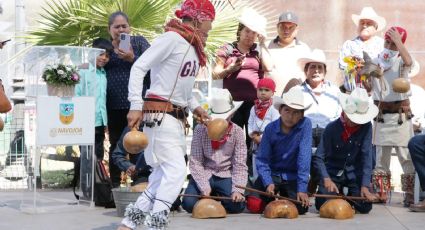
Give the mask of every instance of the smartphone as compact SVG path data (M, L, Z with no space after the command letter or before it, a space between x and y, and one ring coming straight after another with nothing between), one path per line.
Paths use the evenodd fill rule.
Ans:
M4 45L8 42L12 40L11 39L7 39L9 40L2 41L0 42L3 46Z
M129 52L130 50L130 35L125 33L121 33L120 35L120 39L119 48L120 49L126 52Z

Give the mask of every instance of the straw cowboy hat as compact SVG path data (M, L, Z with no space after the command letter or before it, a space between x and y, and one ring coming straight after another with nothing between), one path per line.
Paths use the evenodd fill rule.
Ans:
M319 49L315 49L303 57L298 59L297 63L302 70L304 70L305 65L312 62L323 63L325 66L326 64L326 57L324 51Z
M352 14L352 19L355 25L358 26L360 20L363 19L367 19L375 21L377 24L377 31L380 31L385 28L386 22L385 18L378 16L374 9L371 7L364 7L361 11L360 15L354 14Z
M241 15L238 19L239 22L247 27L253 31L265 37L267 37L266 27L267 25L267 20L264 16L260 15L257 11L251 8L248 8L244 9Z
M280 97L275 96L273 99L273 104L278 112L282 104L284 104L294 109L301 110L306 110L312 105L312 101L311 96L307 96L303 91L302 87L300 86L294 86L286 93L285 93Z
M212 88L211 96L212 94L212 96L209 103L209 107L211 112L210 116L214 119L219 118L226 119L231 115L242 105L243 101L233 101L232 97L228 89L214 88Z
M362 88L357 87L349 94L340 93L339 98L340 105L347 116L351 121L357 124L364 124L370 121L377 116L378 112L378 108L369 98L366 90Z

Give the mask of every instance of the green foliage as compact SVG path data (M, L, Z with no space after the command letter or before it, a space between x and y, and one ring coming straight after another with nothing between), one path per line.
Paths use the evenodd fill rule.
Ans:
M46 171L42 171L42 180L43 188L67 188L71 187L71 183L73 178L73 169L69 170L64 170Z
M66 45L83 46L91 44L92 40L98 37L109 38L108 29L108 18L110 14L118 10L122 11L128 15L132 33L134 35L142 35L150 41L151 41L163 32L163 27L170 18L174 17L174 11L182 0L67 0L63 1L57 0L49 0L41 15L43 19L39 21L42 27L39 29L31 32L29 39L38 45ZM212 0L216 10L216 18L213 24L213 29L210 31L206 49L209 62L214 61L215 50L225 43L234 41L236 38L236 32L238 24L237 17L244 7L251 7L256 9L263 15L270 15L272 11L269 6L265 6L259 1L250 1L232 0L232 5L226 0Z

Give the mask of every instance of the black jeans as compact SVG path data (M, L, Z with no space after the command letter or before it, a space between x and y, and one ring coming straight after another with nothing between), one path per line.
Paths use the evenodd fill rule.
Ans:
M105 131L105 126L96 126L95 129L95 153L98 160L102 160L104 157L104 149Z
M334 176L330 175L330 176L332 180L338 188L338 189L341 193L343 189L343 187L347 187L348 191L347 196L361 196L360 191L360 187L361 187L360 183L357 182L352 180L349 180L343 175L339 177ZM370 212L372 208L372 203L359 200L354 202L349 200L347 200L359 213L366 214ZM322 180L319 186L318 192L316 193L321 194L328 194L337 195L336 193L332 193L327 191L327 190L324 186L323 180ZM322 198L316 197L315 200L315 205L317 210L320 210L320 208L327 200L326 198Z
M122 109L124 110L107 110L108 118L108 126L110 146L109 153L109 164L110 176L112 183L114 187L118 187L120 184L120 169L113 163L112 154L122 133L124 129L127 125L127 116L129 110Z
M297 182L296 180L286 181L281 179L281 177L277 176L272 176L273 182L275 185L275 194L279 193L281 197L282 196L297 200ZM262 191L266 191L267 188L263 184L260 178L258 178L255 182L252 188ZM261 198L264 202L268 203L276 199L270 197L256 194L248 194ZM308 211L308 207L303 207L303 206L299 204L295 204L297 208L300 215L304 214Z

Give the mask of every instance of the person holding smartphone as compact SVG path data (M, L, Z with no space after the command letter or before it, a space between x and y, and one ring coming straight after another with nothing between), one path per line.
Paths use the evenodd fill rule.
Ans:
M128 17L125 13L118 11L110 14L108 25L108 31L111 37L113 48L113 52L111 52L109 61L105 66L107 81L107 96L106 101L108 122L108 126L110 146L109 152L112 153L116 146L122 132L127 125L127 121L126 117L130 107L130 103L127 98L128 94L128 86L131 68L133 64L150 46L147 40L142 36L130 36L131 30ZM109 165L112 183L115 188L120 185L120 169L114 164L110 153ZM144 82L145 88L149 86L150 79L148 75Z
M231 121L245 129L246 135L246 143L249 150L251 142L248 132L248 121L251 109L254 105L254 102L257 98L257 87L258 81L264 77L264 72L271 70L272 66L271 58L265 43L267 19L260 15L253 9L246 9L239 18L239 24L237 32L237 40L231 43L227 43L217 51L216 64L213 70L213 80L223 79L223 87L229 90L234 100L244 102L240 108L235 113ZM252 164L248 161L249 173L252 177ZM249 155L248 160L252 159ZM258 38L259 44L256 43Z

